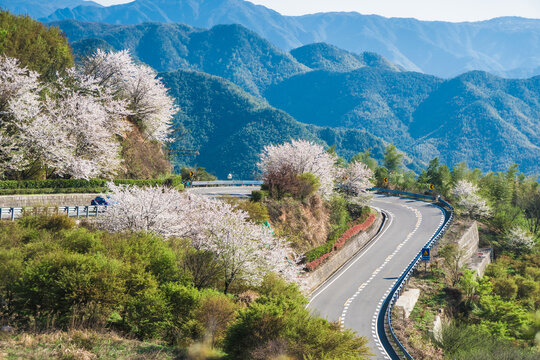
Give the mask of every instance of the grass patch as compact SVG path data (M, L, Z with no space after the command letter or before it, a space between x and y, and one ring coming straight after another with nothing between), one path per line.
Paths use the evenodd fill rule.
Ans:
M169 347L156 342L146 342L125 338L111 332L102 333L89 330L72 330L70 331L57 331L34 334L25 332L18 334L0 336L0 358L5 359L102 359L106 360L121 359L153 359L160 360L185 358L185 351L179 348Z

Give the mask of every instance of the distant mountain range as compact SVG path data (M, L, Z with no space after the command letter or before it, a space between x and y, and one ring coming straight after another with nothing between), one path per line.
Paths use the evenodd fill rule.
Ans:
M207 30L179 24L147 23L138 25L124 26L66 20L50 24L58 27L66 34L78 56L84 56L97 48L118 50L129 49L139 60L148 64L159 71L170 71L180 69L201 71L228 79L250 93L260 97L267 87L278 83L294 75L320 69L335 71L348 71L364 67L371 67L396 71L402 70L379 55L372 53L354 54L326 44L312 44L293 50L290 54L282 51L255 33L239 25L219 25Z
M511 17L493 19L488 21L455 23L399 18L385 18L380 16L338 12L291 17L282 15L265 7L241 0L136 0L128 4L106 7L84 5L59 9L41 21L53 21L71 19L119 24L137 24L149 21L169 23L183 23L198 27L209 28L219 24L240 24L262 36L285 51L315 42L325 42L356 53L367 51L377 53L408 70L422 72L445 78L452 77L471 70L481 70L505 77L528 77L540 74L540 20ZM30 0L16 0L24 3Z
M0 0L0 9L7 10L15 14L29 15L29 16L37 19L51 15L55 11L59 9L69 8L73 8L81 5L86 6L102 7L103 6L93 1L77 0Z
M369 53L355 54L324 43L307 45L285 53L254 33L239 25L221 25L208 30L177 24L109 25L68 20L56 23L66 34L77 52L92 52L97 46L109 49L131 49L138 58L161 71L194 70L225 78L258 98L252 108L274 106L265 113L267 123L281 125L280 138L269 136L269 140L288 138L302 133L307 137L322 139L319 135L297 122L335 129L355 129L364 131L388 142L392 142L423 164L436 156L449 165L464 161L483 170L503 170L516 161L526 173L539 173L540 143L540 77L523 80L507 80L482 72L470 72L449 80L416 72L407 72L377 54ZM234 125L230 133L219 130L216 134L227 133L225 139L246 130L244 123L228 120L231 109L214 109L212 101L193 107L190 118L197 118L197 110L205 116L216 116L212 124L197 121L189 129L202 139L220 120ZM221 161L217 154L226 152L233 142L222 148L214 137L210 144L221 151L213 153L203 141L193 144L206 149L210 158L201 157L201 163ZM237 114L233 119L254 116L248 105L232 112ZM259 149L265 141L252 139L245 148ZM256 124L263 130L261 115L257 112L257 120L247 122ZM197 100L194 92L189 103L179 102L182 108ZM214 77L206 79L205 83L219 84ZM254 150L246 152L248 159L253 159ZM179 97L179 86L174 85L173 92ZM284 119L297 125L283 126ZM248 135L235 137L241 143ZM184 86L197 87L192 83ZM249 168L247 159L243 164ZM265 137L258 133L259 140Z

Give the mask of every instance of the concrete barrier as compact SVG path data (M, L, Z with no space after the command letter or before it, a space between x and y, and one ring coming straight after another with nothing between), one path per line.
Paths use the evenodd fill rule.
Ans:
M477 249L478 249L479 243L478 225L476 221L474 221L457 242L458 245L461 250L465 252L463 257L464 259L460 265L461 266L476 253Z
M90 205L91 200L95 198L99 194L48 194L46 195L12 195L0 196L0 207L8 208L9 207L19 207L42 206L47 205L70 206L75 206Z
M383 222L383 217L379 212L375 221L367 230L356 235L347 241L343 248L338 251L333 253L329 259L315 270L309 273L306 279L306 284L310 292L315 290L317 288L357 253L369 243L378 232Z
M410 289L403 292L398 298L394 306L395 307L401 307L403 310L405 319L409 317L415 305L419 298L420 294L420 289Z

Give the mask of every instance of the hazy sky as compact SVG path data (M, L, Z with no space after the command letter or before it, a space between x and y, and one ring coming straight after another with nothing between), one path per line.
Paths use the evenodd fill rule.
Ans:
M319 12L340 11L355 11L365 14L377 14L388 17L412 17L423 20L470 21L483 20L501 16L519 16L531 18L540 18L540 0L251 0L251 2L266 6L286 15L299 15ZM93 0L99 3L107 5L130 2L130 0Z

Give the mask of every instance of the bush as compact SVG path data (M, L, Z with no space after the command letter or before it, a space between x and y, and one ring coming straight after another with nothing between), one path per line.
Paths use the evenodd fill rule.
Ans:
M184 191L184 186L182 183L182 177L181 175L177 175L171 174L164 178L163 185L167 187L174 188L180 191Z
M74 228L75 224L74 220L64 215L41 215L39 216L34 216L24 217L21 219L19 221L21 225L27 228L39 229L48 230L54 232L58 232L62 230L68 230Z
M300 199L300 200L304 200L314 194L318 190L320 186L320 182L318 177L311 173L304 173L297 176L297 187L296 191L293 195Z
M493 288L494 293L500 296L504 299L509 300L515 299L516 295L517 295L518 287L515 281L511 278L499 278L495 280Z
M122 267L121 263L98 254L94 255L76 254L56 251L45 255L40 259L27 265L22 274L20 279L15 282L12 288L15 306L19 313L25 316L32 317L39 321L45 321L47 317L57 316L59 325L67 325L76 317L84 317L91 318L95 321L104 322L112 310L122 299L125 292L125 282L117 276L121 271ZM100 310L96 312L96 307L90 306L98 304ZM89 309L89 313L84 312Z
M169 305L163 293L156 288L149 288L135 296L129 298L125 307L125 317L123 323L127 331L134 334L141 339L156 339L165 337L170 328L172 315L169 309Z
M19 193L41 193L82 192L103 192L106 188L107 180L99 179L88 180L80 179L50 179L48 180L20 180L22 181L8 180L0 181L0 194ZM180 183L180 178L176 176L162 179L117 179L113 180L115 185L132 185L141 187L150 186L161 186L169 183L179 187Z
M192 168L183 167L181 170L181 176L183 181L212 181L217 180L217 177L209 173L203 168L202 167ZM191 172L193 172L193 177L191 176Z
M273 348L273 356L288 356L294 359L316 358L341 359L366 358L369 353L366 339L356 337L351 330L341 330L339 324L334 324L320 318L313 317L305 306L307 302L305 298L298 290L296 286L287 284L274 276L268 276L259 289L261 296L250 306L240 311L235 322L228 328L224 342L224 349L228 355L235 359L251 359L256 358Z
M248 200L239 200L234 198L229 201L235 205L237 209L244 211L248 213L249 217L252 221L260 224L264 223L270 219L267 207L261 203Z
M251 196L251 200L255 202L261 202L268 196L268 192L267 191L259 190L253 190Z
M493 336L477 327L451 323L447 325L443 326L440 340L435 340L436 344L444 350L445 357L458 360L474 360L478 359L493 360L532 360L537 358L537 354L515 346L510 342Z

